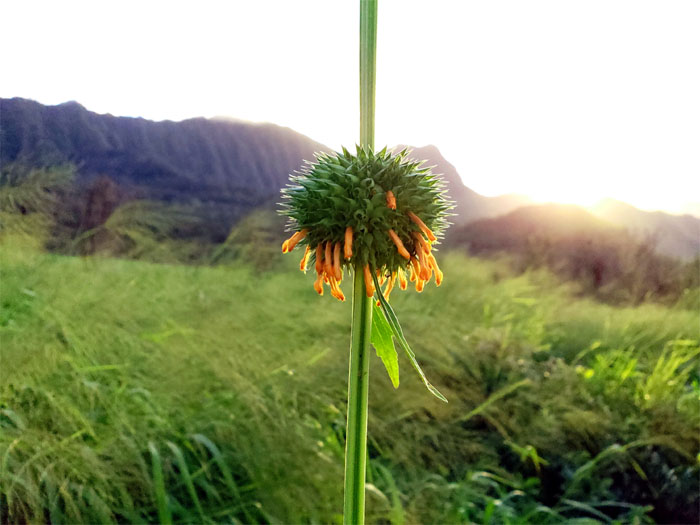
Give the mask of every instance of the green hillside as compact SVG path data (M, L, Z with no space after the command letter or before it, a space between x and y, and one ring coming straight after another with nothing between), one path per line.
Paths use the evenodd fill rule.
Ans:
M310 278L295 270L296 263L270 251L274 264L232 262L212 268L97 257L82 258L43 253L35 236L5 228L0 239L1 300L0 325L0 523L104 523L119 522L341 523L344 428L350 305L314 295ZM450 399L447 406L428 394L403 361L400 389L394 391L379 360L373 357L370 394L368 523L596 523L692 522L698 520L700 430L699 341L697 310L647 304L632 308L617 308L573 297L572 291L542 271L512 277L506 265L450 254L440 257L446 278L442 287L393 295L394 306L430 380Z

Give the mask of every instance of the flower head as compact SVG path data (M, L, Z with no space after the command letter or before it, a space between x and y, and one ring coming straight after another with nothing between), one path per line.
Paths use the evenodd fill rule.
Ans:
M356 156L344 148L341 154L317 154L316 163L310 163L291 177L291 184L282 190L284 200L282 213L289 218L289 229L294 234L281 246L284 253L291 252L297 244L305 248L304 270L308 259L314 259L317 276L314 287L319 294L323 294L323 282L329 284L333 296L344 301L340 285L344 269L357 268L369 277L373 271L389 278L392 286L397 274L404 290L405 273L409 274L419 292L434 273L438 286L443 279L432 252L433 244L437 243L447 225L447 217L452 205L445 197L442 181L418 162L407 159L407 149L395 154L384 149L376 153L368 149L357 147ZM368 295L375 290L367 284Z

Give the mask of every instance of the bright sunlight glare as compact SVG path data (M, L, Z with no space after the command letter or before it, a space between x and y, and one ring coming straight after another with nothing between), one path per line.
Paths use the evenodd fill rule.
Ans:
M377 144L435 144L460 173L466 185L483 194L521 193L538 200L591 204L606 196L646 208L682 212L700 199L700 30L700 2L692 1L668 2L629 0L455 2L384 0L380 1L377 88ZM302 1L204 2L40 2L31 0L4 2L0 44L4 51L0 96L31 98L50 105L74 99L92 111L160 120L223 116L286 125L334 149L358 141L357 30L359 15L356 2Z

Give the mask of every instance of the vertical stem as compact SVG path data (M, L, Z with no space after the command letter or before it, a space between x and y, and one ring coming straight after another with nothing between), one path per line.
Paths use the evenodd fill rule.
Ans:
M366 295L363 270L358 264L354 269L353 308L348 388L348 406L346 440L345 471L344 525L363 525L365 510L365 486L367 447L367 432L369 373L369 348L372 318L372 298ZM360 146L374 148L374 129L377 21L377 0L360 0Z
M352 328L348 386L348 405L346 439L345 478L344 521L345 525L359 525L364 523L367 433L369 374L369 348L372 318L372 298L366 296L363 272L361 268L356 267L354 273Z
M375 106L376 64L377 20L377 0L360 0L360 145L374 148Z

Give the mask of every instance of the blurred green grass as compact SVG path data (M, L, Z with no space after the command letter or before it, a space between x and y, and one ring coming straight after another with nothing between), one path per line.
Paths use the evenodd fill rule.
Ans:
M310 278L295 270L296 260L277 260L268 272L243 261L215 267L175 265L96 257L83 258L46 254L32 235L5 232L0 243L1 296L0 331L0 510L2 523L33 522L99 523L121 521L320 523L341 522L344 426L350 305L314 294ZM650 304L620 309L580 298L544 271L512 277L506 265L449 254L440 258L446 278L442 288L429 287L423 294L395 292L392 303L429 378L451 401L445 406L427 393L404 359L400 389L394 392L378 358L372 358L369 434L370 443L368 521L376 523L521 523L682 521L697 519L700 410L698 378L698 312Z

